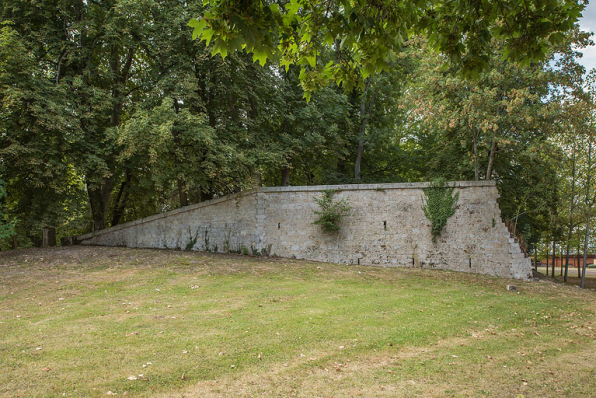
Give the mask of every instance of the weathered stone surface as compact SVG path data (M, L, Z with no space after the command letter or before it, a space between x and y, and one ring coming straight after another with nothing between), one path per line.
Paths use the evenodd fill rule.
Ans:
M497 202L498 192L493 181L453 182L460 196L455 214L450 219L436 243L432 243L431 227L422 210L425 183L290 187L270 187L227 196L77 237L81 244L155 248L184 249L197 238L191 249L225 251L242 249L265 251L283 257L352 264L450 269L520 279L531 279L531 264L511 237L501 218ZM341 231L333 236L322 232L320 226L312 224L318 205L313 198L321 196L325 189L339 189L333 200L347 199L353 210L341 220Z

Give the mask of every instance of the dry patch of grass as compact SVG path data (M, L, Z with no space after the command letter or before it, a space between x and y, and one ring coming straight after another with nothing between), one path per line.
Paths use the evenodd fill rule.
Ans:
M0 395L14 397L102 396L116 394L120 396L205 397L234 396L242 397L451 396L529 397L592 396L596 383L596 293L549 282L513 282L521 287L519 295L505 290L511 280L445 271L348 266L266 258L171 251L89 247L24 250L0 253Z

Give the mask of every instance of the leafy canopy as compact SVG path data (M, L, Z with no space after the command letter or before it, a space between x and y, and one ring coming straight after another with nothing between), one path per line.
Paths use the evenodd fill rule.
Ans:
M361 89L367 76L388 69L409 38L414 34L426 36L432 48L448 55L450 61L467 74L474 75L487 67L491 37L501 39L504 44L501 56L509 60L525 63L544 58L548 44L562 42L565 32L573 27L585 5L583 0L498 0L410 0L406 1L390 0L292 0L288 1L262 0L233 1L227 0L204 0L208 10L201 17L191 20L189 25L193 27L193 37L212 45L212 55L220 54L224 59L230 51L243 50L253 54L253 60L263 65L269 60L278 61L287 68L293 63L301 67L300 79L308 99L308 93L332 80L348 89L357 84ZM335 54L334 60L323 59L319 56L324 48L332 49Z

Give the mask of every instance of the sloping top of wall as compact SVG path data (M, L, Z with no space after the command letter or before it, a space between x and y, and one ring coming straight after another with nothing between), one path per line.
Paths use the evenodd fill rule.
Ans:
M226 201L237 200L240 196L253 195L260 193L303 192L320 192L331 189L341 191L374 191L396 189L400 190L405 189L422 189L430 186L430 182L417 182L415 183L394 183L372 184L354 184L332 185L300 186L285 186L263 187L229 195L190 205L177 209L161 213L108 228L77 236L77 240L82 241L98 236L111 233L112 232L161 219L168 218L172 216L219 204ZM448 186L459 188L472 187L496 187L496 182L492 181L465 181L447 182Z

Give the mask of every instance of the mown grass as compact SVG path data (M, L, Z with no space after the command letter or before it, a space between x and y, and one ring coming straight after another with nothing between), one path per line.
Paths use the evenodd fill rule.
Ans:
M596 292L545 282L529 283L446 271L349 266L227 255L134 249L74 247L39 250L26 250L0 254L0 395L10 397L104 396L108 393L138 397L294 396L299 397L455 396L528 397L592 396L596 385ZM505 291L506 284L518 284L520 293Z

